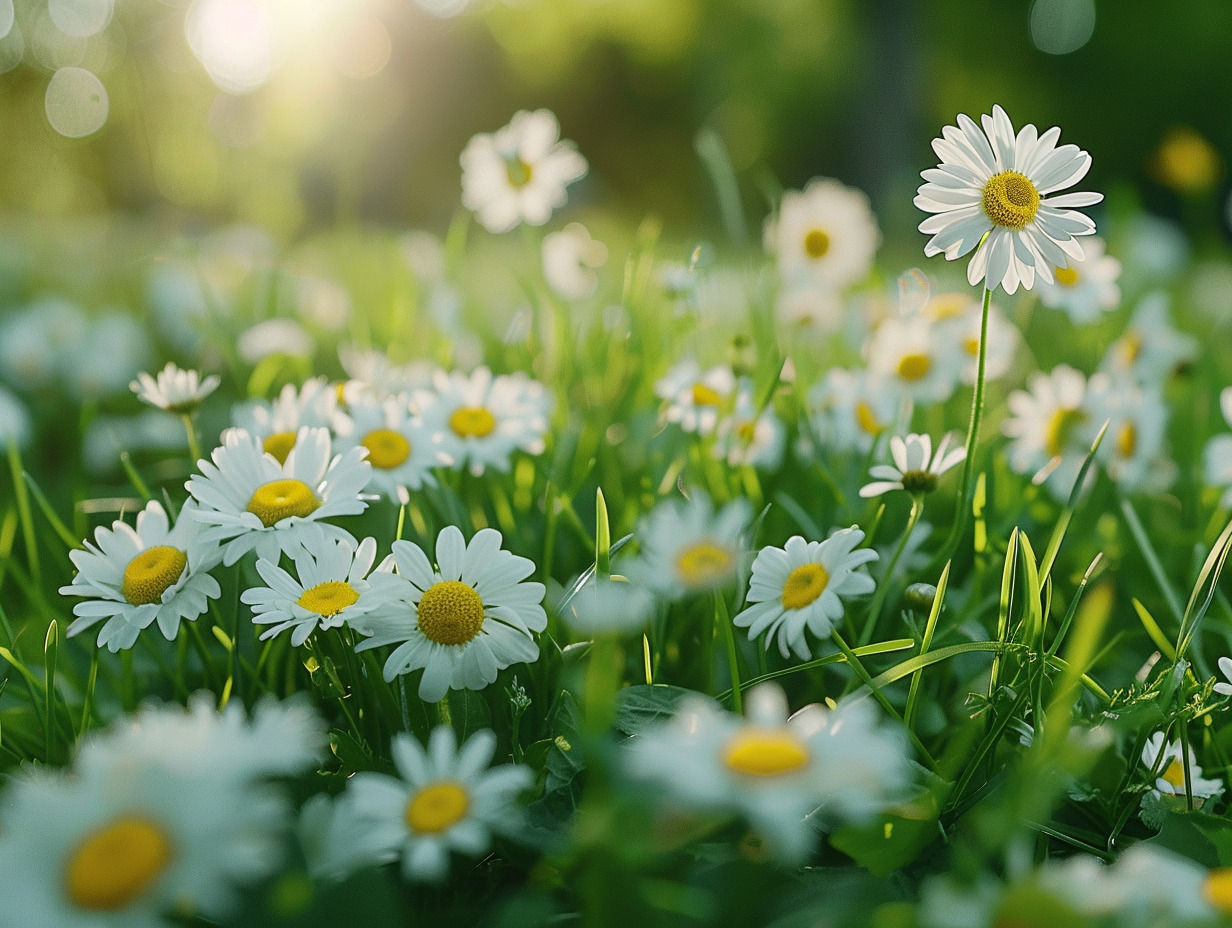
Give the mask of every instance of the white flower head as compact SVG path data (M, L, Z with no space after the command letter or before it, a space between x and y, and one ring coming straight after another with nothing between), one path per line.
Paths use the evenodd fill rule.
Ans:
M180 413L192 411L220 385L221 379L217 374L202 379L199 371L181 369L170 361L155 377L140 371L137 380L131 383L130 387L140 400L152 406L172 412Z
M729 415L721 419L716 430L716 441L712 453L732 467L749 466L774 472L781 465L785 446L786 429L770 405L759 411L751 382L746 381L741 383L737 392L734 407Z
M311 357L315 349L315 343L311 335L296 321L286 318L273 318L256 324L239 335L236 347L241 358L250 365L256 365L266 358L275 355L284 355L303 358Z
M345 411L335 414L338 450L361 446L367 449L367 460L372 468L372 476L367 489L389 499L405 502L409 499L408 491L437 485L431 468L450 464L451 459L442 449L442 437L424 424L421 418L411 414L406 396L391 397L379 402L365 391L352 398Z
M29 442L32 432L32 420L29 412L24 403L4 385L0 383L0 449L7 449L11 442L21 449Z
M809 392L809 404L812 411L811 422L819 440L825 447L837 450L867 454L882 433L895 427L901 421L910 421L911 402L901 403L887 380L868 371L833 368Z
M194 518L196 504L188 501L172 529L162 504L151 500L137 517L135 529L118 519L110 529L99 526L92 542L86 541L83 549L68 553L78 572L72 583L59 589L62 595L84 597L73 607L76 618L67 631L70 638L105 620L96 644L113 652L133 647L142 630L155 623L167 641L176 639L181 621L194 621L208 609L209 600L221 596L220 584L208 573L222 559L218 544L205 538L201 524Z
M750 640L766 633L766 649L776 639L781 656L788 658L793 653L803 661L812 657L805 630L820 640L826 640L844 613L844 599L870 593L875 589L873 579L860 568L878 558L872 549L858 547L865 537L862 531L853 527L837 531L823 542L807 542L800 536L791 537L783 548L764 547L754 561L747 600L750 605L733 619L737 627L748 628Z
M586 176L588 165L571 141L560 141L560 126L554 114L544 108L533 112L518 111L508 125L491 134L477 134L470 140L460 157L462 168L462 204L474 212L487 230L494 233L508 232L522 222L534 226L545 225L553 211L567 202L566 186Z
M494 529L482 529L467 543L458 527L448 526L437 536L435 565L418 545L400 539L392 544L397 573L376 572L368 579L385 600L381 608L350 625L368 637L356 650L395 645L384 666L385 680L423 668L418 693L423 700L436 703L451 689L482 689L494 682L499 671L512 664L536 661L539 651L532 634L543 631L548 620L541 604L546 590L542 583L527 581L535 569L534 562L501 549L502 535Z
M786 281L806 279L838 288L860 281L869 274L881 237L866 195L835 180L816 177L801 191L784 192L777 215L768 220L764 235L766 250L775 256L780 275Z
M1093 424L1108 422L1108 429L1097 453L1110 478L1126 492L1146 490L1163 493L1175 476L1176 468L1165 453L1165 442L1168 419L1168 407L1159 386L1143 387L1123 377L1114 377L1101 373L1093 376L1088 383L1087 404Z
M841 292L831 286L818 284L811 281L789 285L780 289L776 302L776 318L785 326L820 335L833 335L841 331L846 320L845 307Z
M882 495L893 490L904 490L913 494L925 494L935 490L940 476L966 458L966 448L961 446L947 451L951 436L948 432L942 439L934 455L930 436L926 434L910 434L904 439L894 435L889 442L894 465L874 465L869 474L876 479L860 489L859 496L866 498Z
M1213 688L1216 693L1227 696L1232 695L1232 658L1223 656L1218 659L1217 665L1220 672L1225 679L1215 683Z
M236 405L232 410L232 426L241 429L262 440L263 451L272 455L281 463L286 461L300 428L333 428L338 402L338 391L323 377L309 379L300 388L292 384L284 385L275 399L270 401L258 400Z
M1057 146L1061 129L1054 127L1041 134L1030 124L1016 134L1003 108L994 105L992 115L982 117L983 130L968 115L958 115L958 128L947 126L932 145L942 163L921 173L925 181L914 201L917 207L933 215L921 222L918 230L932 236L924 249L927 256L942 254L950 261L976 251L967 268L968 282L1014 293L1020 285L1031 290L1037 276L1046 281L1054 280L1053 269L1083 260L1083 252L1075 237L1095 233L1094 222L1074 208L1094 205L1103 199L1102 194L1081 192L1052 196L1082 180L1091 166L1091 156L1074 145Z
M655 394L666 403L662 417L668 422L678 424L682 430L704 436L713 434L722 415L728 411L735 395L737 384L736 378L730 367L716 366L704 371L693 359L687 359L673 366L655 385Z
M204 524L203 541L224 543L224 564L229 567L248 551L255 550L259 558L276 563L282 552L292 556L302 548L320 550L326 538L351 539L345 530L322 520L362 512L369 504L359 495L370 480L371 467L364 459L365 449L354 448L341 455L331 456L331 439L326 429L301 428L284 464L263 450L261 440L240 429L227 430L223 444L212 452L211 461L198 461L201 473L190 478L185 487L201 505L192 515Z
M583 634L626 634L643 630L650 618L654 605L654 598L647 590L623 577L614 576L610 578L592 578L582 586L559 613L562 619L574 630Z
M974 384L977 378L982 316L981 302L968 292L956 293L944 293L931 297L922 313L933 322L935 337L944 342L960 346L962 359L960 381L969 386ZM985 354L985 377L987 381L1000 379L1010 371L1021 340L1018 328L1008 320L995 303L989 305L987 348Z
M1091 324L1119 307L1122 294L1118 283L1121 273L1121 262L1106 254L1106 245L1101 237L1092 236L1078 242L1084 257L1066 267L1053 268L1053 281L1041 280L1038 295L1045 306L1064 310L1075 325Z
M1153 291L1142 297L1125 329L1117 340L1110 345L1100 369L1119 376L1127 376L1141 384L1149 386L1160 386L1180 368L1197 357L1199 345L1196 337L1176 330L1170 322L1170 298L1165 291Z
M1196 800L1201 801L1219 796L1224 792L1223 780L1202 778L1202 768L1198 765L1196 755L1191 747L1188 752L1189 785L1186 785L1186 757L1180 738L1170 743L1164 743L1164 732L1154 732L1143 747L1141 758L1144 766L1148 771L1157 772L1152 791L1156 797L1165 796L1186 796L1187 792Z
M917 402L942 403L951 397L957 387L965 360L962 344L942 337L935 324L919 314L911 316L887 318L881 321L866 344L865 351L870 371L903 395Z
M642 549L639 559L629 569L634 578L656 593L672 598L708 591L730 584L734 580L742 559L741 536L752 520L752 508L746 499L736 499L717 512L708 496L700 490L687 500L673 499L662 501L645 517L637 533Z
M598 284L597 270L607 262L608 250L604 244L592 238L585 226L579 223L570 223L561 230L547 234L542 242L542 260L544 275L549 285L557 295L566 300L583 300L595 294Z
M1048 466L1052 468L1046 476L1046 484L1059 501L1067 498L1084 459L1102 423L1095 423L1087 404L1087 378L1080 372L1066 365L1060 365L1048 374L1035 371L1028 380L1029 390L1016 390L1007 398L1011 417L1004 422L1002 430L1011 440L1008 455L1011 468L1017 473L1034 476Z

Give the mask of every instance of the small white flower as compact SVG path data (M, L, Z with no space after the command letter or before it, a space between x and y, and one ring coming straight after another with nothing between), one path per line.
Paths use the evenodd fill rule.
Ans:
M1117 309L1120 305L1121 293L1118 281L1121 274L1121 262L1106 254L1105 242L1095 235L1079 242L1083 257L1066 267L1053 268L1054 281L1041 280L1039 291L1041 302L1046 306L1065 310L1075 325L1085 325L1096 321L1102 316Z
M866 498L882 495L893 490L905 490L913 495L933 492L940 476L966 458L966 448L961 446L947 452L951 435L947 433L941 441L934 456L930 436L926 434L909 434L905 441L897 435L890 439L890 449L895 465L875 465L870 470L870 476L877 478L860 489L859 496Z
M367 489L389 499L405 503L409 498L408 491L437 485L431 469L436 466L448 466L450 457L443 452L441 436L423 424L419 417L411 415L406 396L390 397L382 403L363 393L354 397L344 412L339 412L335 418L338 451L359 446L367 448L367 460L373 470Z
M647 590L625 578L614 576L610 578L593 578L582 586L559 613L562 619L574 630L583 634L626 634L642 630L649 620L654 606L654 598Z
M542 245L542 260L544 275L550 287L564 300L583 300L595 294L598 284L597 270L607 262L608 250L604 244L592 238L586 227L579 223L569 223L564 229L545 235Z
M467 545L459 529L449 525L437 535L435 567L419 546L401 539L392 544L397 573L374 573L369 580L385 601L382 608L349 624L369 639L357 646L360 651L392 644L396 645L383 667L385 680L423 668L418 691L421 698L431 703L441 700L450 689L483 689L496 680L498 671L512 664L535 661L540 653L531 633L544 631L547 620L543 606L544 584L527 580L535 570L534 562L501 549L502 535L494 529L479 530Z
M808 183L802 192L790 191L784 193L777 216L768 220L765 231L765 248L775 257L782 280L790 282L808 279L837 288L857 282L868 275L881 237L866 195L833 179L815 178Z
M776 303L776 315L781 324L820 335L832 335L842 330L846 319L845 307L841 293L828 285L822 285L809 281L784 287L780 290Z
M28 443L32 433L32 421L29 411L19 398L0 383L0 451L5 451L11 442L19 448L24 448Z
M668 422L678 424L682 430L704 436L714 433L721 415L729 409L736 390L736 378L730 367L716 366L703 372L695 360L687 359L675 365L655 383L655 394L666 403L662 417Z
M1143 764L1148 771L1158 771L1152 791L1156 797L1165 796L1186 796L1185 767L1185 756L1180 739L1165 745L1163 732L1154 732L1143 747L1141 758ZM1188 752L1188 763L1190 779L1188 793L1201 805L1204 800L1220 796L1224 789L1222 779L1204 779L1192 746Z
M373 398L379 400L405 393L409 394L430 388L439 368L427 360L418 360L403 364L394 364L385 352L374 350L361 350L350 344L339 346L338 354L341 366L350 379L343 389L344 398L348 403L356 392L366 392Z
M308 380L300 387L290 384L284 385L277 398L271 401L258 400L236 405L232 410L232 426L241 429L262 440L263 451L272 455L281 463L286 461L288 454L294 446L297 434L301 428L332 428L337 412L338 392L323 376Z
M240 356L247 364L254 365L273 355L283 355L302 358L311 357L316 346L311 336L299 323L287 318L274 318L259 323L241 333L237 341L237 349Z
M217 374L202 379L198 371L181 369L170 361L155 377L143 372L138 373L138 380L131 383L130 388L140 400L150 405L167 411L179 413L193 410L220 385L221 379Z
M230 566L251 549L256 551L259 558L276 563L281 552L292 556L303 547L320 550L326 538L350 539L349 532L321 520L333 517L358 514L368 507L360 493L370 480L371 467L363 458L365 451L357 448L331 458L331 438L325 429L300 429L293 448L282 465L262 449L261 440L240 429L227 430L223 445L214 450L210 461L198 461L201 474L191 477L185 487L202 506L192 514L205 525L202 535L204 541L225 543L223 565Z
M1162 291L1154 291L1142 297L1121 336L1110 345L1100 369L1119 376L1128 376L1144 386L1159 386L1180 368L1197 357L1199 345L1197 339L1174 328L1170 322L1169 295Z
M65 378L70 389L81 399L94 399L114 395L127 390L132 379L148 364L151 350L149 337L145 328L128 314L120 312L107 312L92 319L82 341L61 361L65 366Z
M477 134L469 142L460 157L462 168L462 204L477 214L479 220L490 233L508 232L522 222L535 226L545 225L553 211L567 202L566 187L586 175L588 164L571 142L561 141L559 124L554 114L544 108L533 112L518 111L508 125L491 134Z
M639 559L630 569L637 579L654 592L672 598L712 590L726 585L734 580L742 555L740 539L752 518L752 508L746 499L736 499L716 513L709 497L700 490L687 500L673 499L662 501L645 517L637 532L642 548Z
M965 360L962 345L941 337L934 324L919 314L911 316L886 318L879 324L865 346L865 353L871 372L915 402L941 403L949 399L956 389Z
M751 604L733 619L737 627L748 628L751 641L766 633L766 649L776 639L781 656L788 658L793 652L801 661L812 658L805 630L820 640L827 640L844 611L844 599L874 592L874 582L861 568L879 557L872 549L858 547L864 539L864 532L854 527L837 531L823 542L807 542L800 536L791 537L783 548L767 547L762 549L754 562L747 600Z
M870 452L876 439L884 432L910 420L912 406L908 400L903 408L887 380L868 371L831 368L809 392L809 406L812 411L811 422L823 447L864 454Z
M367 577L375 559L376 540L366 537L357 547L351 539L325 539L320 550L305 548L292 556L296 574L295 578L276 563L259 558L255 567L267 586L250 588L241 595L242 602L253 607L254 624L268 626L259 637L264 640L291 629L291 645L299 647L316 628L328 629L356 621L379 606L379 596L374 595Z
M968 116L958 115L958 128L947 126L932 145L941 162L936 168L921 172L925 182L918 190L914 205L932 215L919 225L919 231L932 236L924 249L927 256L942 254L950 261L975 251L966 273L972 286L983 280L989 289L1000 287L1012 295L1020 285L1031 290L1037 274L1043 281L1053 280L1053 267L1065 267L1082 259L1082 251L1075 237L1095 233L1094 222L1072 208L1094 205L1103 199L1102 194L1086 192L1049 196L1078 182L1090 170L1091 156L1073 145L1057 146L1061 129L1054 127L1041 134L1030 124L1016 134L1003 108L995 105L991 116L982 116L983 130Z
M1011 440L1008 456L1011 467L1017 474L1032 475L1050 466L1046 484L1059 501L1067 498L1086 454L1102 422L1095 423L1086 404L1087 379L1081 372L1061 364L1048 374L1036 372L1028 379L1029 391L1016 390L1007 398L1011 417L1004 422L1002 430Z
M30 305L24 310L5 317L0 323L0 343L5 347L0 353L0 371L6 379L24 389L36 390L50 385L67 372L77 348L85 341L89 324L83 312L76 305L57 297L46 297Z
M195 517L196 505L187 501L172 529L166 513L159 501L150 501L137 517L135 530L119 519L109 529L101 526L96 529L93 543L87 540L84 549L69 551L69 556L78 572L72 583L60 588L60 594L85 598L74 606L75 621L67 628L69 638L106 619L96 643L112 652L133 647L141 631L155 622L167 641L176 639L181 621L194 621L207 610L209 601L222 595L218 582L208 573L222 557L216 542L208 541Z
M352 314L353 306L351 296L340 283L324 278L307 276L293 278L294 299L299 316L319 328L331 332L339 332L345 327Z
M733 409L730 415L721 420L716 431L715 456L726 461L730 467L750 466L769 471L777 470L782 462L785 443L785 427L770 405L759 411L751 382L745 381L740 384Z
M1093 423L1110 423L1097 455L1111 479L1127 492L1147 490L1162 493L1176 476L1176 467L1167 457L1164 446L1168 417L1168 407L1159 387L1141 387L1123 377L1111 377L1105 374L1096 374L1089 380L1087 403Z
M1227 696L1232 695L1232 658L1224 656L1219 658L1217 663L1219 670L1223 675L1226 680L1215 683L1213 688L1216 693Z
M945 293L931 298L924 310L925 316L933 321L935 335L940 341L960 346L962 355L961 382L969 386L974 385L977 379L982 313L981 302L967 293ZM1021 338L1018 329L1009 321L995 304L990 303L989 310L985 372L986 382L1003 378L1011 369Z

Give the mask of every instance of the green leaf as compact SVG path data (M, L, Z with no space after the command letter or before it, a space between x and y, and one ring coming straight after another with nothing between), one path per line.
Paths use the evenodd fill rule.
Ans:
M637 734L648 726L661 722L673 716L681 700L692 691L685 688L662 684L628 686L617 692L615 724L620 731L630 735Z

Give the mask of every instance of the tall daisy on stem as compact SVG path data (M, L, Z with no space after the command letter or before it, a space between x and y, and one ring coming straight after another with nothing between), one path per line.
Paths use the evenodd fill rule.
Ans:
M931 145L941 160L937 167L925 171L914 205L932 214L919 225L920 231L932 236L924 248L927 256L942 254L951 261L974 251L966 273L972 286L984 281L977 372L959 500L959 512L941 556L946 557L956 548L965 524L984 403L989 305L992 291L1000 287L1010 295L1020 286L1031 290L1037 276L1052 283L1055 269L1083 260L1083 250L1077 237L1095 233L1095 222L1074 208L1098 204L1103 194L1088 192L1056 194L1080 181L1090 169L1091 155L1074 145L1057 146L1061 130L1055 126L1041 134L1030 123L1017 133L1002 107L994 105L992 115L981 116L982 128L964 113L957 116L958 127L947 126Z

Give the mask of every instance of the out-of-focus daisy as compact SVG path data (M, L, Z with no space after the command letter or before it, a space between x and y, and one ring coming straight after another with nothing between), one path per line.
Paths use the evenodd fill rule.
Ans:
M274 318L258 323L239 335L236 347L241 358L250 365L256 365L266 358L275 355L284 355L301 358L310 358L316 348L313 338L299 323L287 318Z
M93 543L87 540L83 549L68 552L78 573L71 584L59 588L62 595L84 597L73 609L76 618L67 631L69 638L106 619L96 643L112 652L133 647L141 631L156 622L165 639L175 640L181 620L194 621L208 609L209 600L221 596L220 586L208 572L222 558L217 543L204 539L201 525L194 519L195 504L187 501L173 529L162 504L151 500L137 517L135 529L118 519L111 528L97 527Z
M281 463L285 462L302 427L330 428L334 425L338 393L323 376L309 380L299 387L292 384L284 385L277 398L271 401L254 401L234 407L232 411L232 425L262 440L263 451L272 455Z
M558 611L562 619L574 630L583 634L626 634L641 630L646 626L654 606L654 598L645 588L622 577L593 578L584 584L568 602Z
M204 526L202 540L224 543L224 564L229 567L248 551L255 550L259 558L276 563L282 552L292 556L302 548L319 551L327 538L345 540L351 537L343 528L322 521L327 518L358 514L368 507L360 494L370 479L371 468L359 447L331 457L331 439L326 429L300 429L294 447L282 465L263 451L261 440L240 429L231 429L224 437L224 444L213 451L210 461L198 461L201 471L185 484L190 494L202 505L192 513Z
M1038 289L1041 301L1046 306L1065 310L1074 324L1083 325L1097 321L1104 314L1118 308L1121 297L1118 281L1121 274L1121 262L1106 254L1106 246L1102 238L1093 236L1078 242L1084 257L1066 267L1053 268L1053 281L1042 279Z
M1041 134L1030 124L1016 134L1002 107L994 105L992 115L982 116L983 130L968 115L958 115L958 128L947 126L932 145L942 163L921 173L925 181L914 201L917 207L933 215L921 223L918 230L932 236L924 248L927 256L942 254L950 261L975 251L966 273L972 286L983 280L989 289L1000 287L1012 295L1020 285L1030 290L1037 276L1046 281L1053 279L1053 269L1082 260L1082 251L1075 237L1095 233L1094 222L1074 209L1100 203L1103 194L1083 192L1049 196L1078 182L1090 170L1091 156L1073 145L1056 146L1061 129L1054 127Z
M159 259L150 269L146 282L145 295L159 334L171 345L185 353L196 354L202 348L203 336L211 319L211 305L198 270L187 259Z
M706 697L688 695L670 722L648 728L627 743L627 764L634 776L659 781L669 792L675 804L705 812L742 814L782 860L799 861L813 848L819 827L830 822L863 821L902 796L912 779L904 735L877 722L876 710L868 700L845 701L832 711L813 704L790 716L782 689L766 683L749 691L745 719L727 712Z
M344 844L358 840L384 861L401 860L401 872L409 880L438 881L448 874L451 852L477 858L489 850L493 833L514 836L522 820L515 799L534 782L533 772L526 766L508 764L491 766L497 739L490 729L479 730L459 746L452 728L444 724L431 732L426 751L412 735L396 734L390 748L398 776L362 771L348 780L347 789L338 806L337 839ZM337 850L348 853L346 846Z
M1003 377L1010 371L1021 341L1020 332L1004 315L994 303L989 306L987 341L985 356L985 381L994 381ZM952 337L961 345L964 355L960 375L961 382L967 385L974 385L977 378L981 323L981 309L977 304L964 316L953 324L939 324L940 338Z
M311 276L295 277L293 285L295 304L299 316L318 328L330 332L339 332L345 327L352 314L353 306L350 294L342 285L335 281L324 278Z
M125 312L110 311L93 318L81 341L63 359L65 380L70 389L79 397L85 399L96 399L117 394L127 390L131 381L149 362L151 352L150 339L145 327Z
M429 389L440 368L426 360L417 360L402 364L395 364L385 352L377 350L364 350L345 343L338 350L340 364L350 379L342 388L343 399L348 401L357 392L366 392L378 400L404 393L408 394Z
M1158 386L1141 387L1126 379L1097 374L1089 380L1087 404L1093 423L1109 422L1108 430L1097 454L1111 479L1127 492L1143 491L1163 492L1175 476L1176 466L1165 457L1164 445L1169 409Z
M793 653L801 660L810 660L811 652L805 631L822 640L828 639L835 624L842 618L845 598L871 593L875 586L871 576L859 569L879 556L869 548L858 548L864 538L863 531L853 527L837 531L823 542L807 542L800 536L792 536L782 549L774 547L762 548L754 562L747 600L751 604L733 619L737 627L748 628L750 640L766 634L766 649L776 638L781 655L787 659Z
M175 413L191 412L220 385L221 379L217 374L202 379L199 371L181 369L170 361L155 377L140 371L137 380L130 384L130 388L140 400L152 406Z
M1169 308L1170 298L1164 291L1152 291L1141 299L1121 336L1110 345L1101 365L1101 369L1115 375L1128 376L1142 384L1158 386L1184 365L1194 360L1198 353L1198 342L1195 337L1177 330L1171 325Z
M76 348L85 340L88 323L86 316L75 304L58 297L46 297L0 320L0 343L5 347L0 353L0 371L6 379L24 389L35 390L49 386L65 371Z
M542 246L542 261L545 278L554 292L565 300L580 300L588 298L596 292L598 281L596 270L606 264L608 252L604 244L592 238L585 226L579 223L569 223L562 230L545 235Z
M734 580L742 556L740 537L752 519L752 508L746 499L736 499L716 513L710 498L700 490L687 500L673 499L660 502L644 519L637 534L642 546L640 559L629 569L634 578L661 595L676 598L688 594L708 591L728 584Z
M738 390L734 407L730 415L722 419L717 427L714 454L732 467L749 466L771 471L775 470L781 465L785 443L785 427L770 405L758 412L751 383L743 383Z
M844 301L840 292L828 285L820 285L811 281L781 288L776 303L776 315L781 324L819 335L831 335L841 330L845 321Z
M537 660L539 652L531 633L544 631L547 620L543 607L544 585L526 580L535 570L534 562L501 549L502 535L494 529L481 529L467 544L458 528L449 525L437 536L435 566L419 546L401 539L392 544L397 573L374 573L369 581L386 602L382 609L349 624L368 637L356 650L396 645L383 667L386 680L423 668L418 691L423 700L436 703L451 689L482 689L495 681L498 671L512 664Z
M535 226L545 225L554 210L564 205L567 199L566 187L585 176L589 166L572 142L560 141L560 127L555 115L545 108L533 112L519 111L506 126L491 134L476 134L469 142L460 157L462 168L462 204L474 212L487 230L494 233L507 232L522 222Z
M897 490L904 490L913 495L922 495L935 490L940 476L966 458L966 449L961 446L947 452L951 435L946 433L933 455L931 436L924 434L910 434L904 439L894 435L889 441L894 465L873 465L869 474L876 479L860 489L859 496L869 498Z
M921 315L883 319L864 348L871 372L914 401L940 403L948 399L955 391L964 359L962 345L939 338L934 325Z
M809 182L803 191L784 192L777 215L767 222L764 238L767 251L774 255L781 277L788 282L804 277L835 287L843 287L867 277L880 241L880 233L866 195L833 179L817 178Z
M907 402L905 410L886 380L867 371L832 368L809 393L809 404L813 412L811 421L824 448L868 454L876 439L886 430L896 428L900 421L909 421L911 404Z
M1067 498L1082 462L1101 423L1094 423L1086 404L1087 378L1080 372L1066 365L1060 365L1047 374L1035 371L1028 380L1029 391L1017 390L1008 397L1008 405L1012 415L1003 423L1002 430L1011 440L1007 455L1015 473L1033 475L1046 466L1054 465L1046 484L1058 499Z
M545 450L545 437L553 401L543 384L520 373L494 376L488 368L482 366L469 375L459 371L438 373L434 380L435 398L423 409L422 416L426 427L443 437L440 449L456 469L466 468L476 475L489 467L504 472L510 469L513 452L520 449L535 456Z
M713 434L720 418L730 407L736 390L736 378L730 367L716 366L703 372L696 361L688 358L673 367L655 383L655 394L667 404L663 413L664 419L680 426L684 431L705 435Z
M410 413L405 396L391 397L382 402L362 393L349 402L345 412L339 412L335 417L338 451L359 446L367 449L367 460L373 470L367 490L404 503L408 498L407 491L437 484L431 471L433 467L448 464L450 459L441 450L441 438Z
M1146 770L1157 772L1152 792L1157 796L1186 796L1185 765L1185 755L1180 738L1166 745L1163 732L1154 732L1143 747L1141 758ZM1198 765L1196 755L1191 747L1188 752L1189 782L1189 793L1199 808L1206 799L1218 797L1224 791L1223 780L1202 778L1202 768Z
M1209 486L1226 488L1220 501L1220 505L1225 508L1232 508L1232 434L1223 433L1212 437L1205 446L1203 454L1205 484ZM1232 428L1232 386L1223 390L1220 395L1220 407L1226 423Z
M372 538L366 538L357 545L350 540L326 539L322 548L315 550L306 548L294 554L295 577L275 563L261 559L256 562L257 571L268 586L250 588L241 594L241 601L253 608L253 620L256 625L268 626L259 637L264 640L291 629L291 645L299 647L316 628L333 628L359 619L377 607L379 598L373 595L367 577L375 559L376 541Z
M32 432L32 422L30 414L24 403L1 383L0 386L0 450L6 450L11 443L22 449L28 443Z

